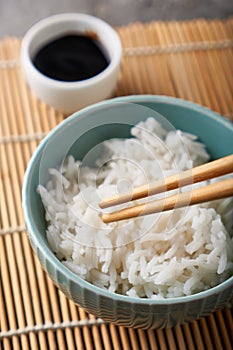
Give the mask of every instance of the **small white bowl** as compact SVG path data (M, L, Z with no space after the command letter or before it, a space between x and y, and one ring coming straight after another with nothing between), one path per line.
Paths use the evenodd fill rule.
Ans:
M22 41L20 55L21 65L28 84L37 96L37 97L61 112L68 114L96 102L106 99L112 95L117 82L122 54L122 46L118 35L112 27L100 19L89 15L76 13L66 13L52 16L42 20L31 27L25 35ZM35 54L42 46L55 39L66 34L75 33L84 34L91 31L95 33L109 60L109 64L105 70L93 77L85 80L72 82L66 82L53 79L46 76L35 67L32 61Z

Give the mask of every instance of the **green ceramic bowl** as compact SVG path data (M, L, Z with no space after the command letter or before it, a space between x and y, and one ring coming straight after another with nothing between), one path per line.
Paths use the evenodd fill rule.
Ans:
M43 207L36 189L39 183L45 184L49 178L48 169L59 165L68 153L73 154L77 159L81 159L90 149L103 140L114 137L128 137L130 126L148 117L148 112L132 113L136 105L147 107L161 114L176 128L199 135L200 141L204 142L213 159L233 153L233 125L222 117L204 107L179 99L161 96L142 95L118 98L99 103L86 108L74 114L66 119L53 130L49 134L41 143L29 163L25 176L23 188L23 207L26 225L31 244L39 259L42 266L52 279L57 287L72 300L87 311L108 322L123 326L146 329L168 327L197 319L225 306L232 304L233 296L233 276L221 284L206 291L190 296L158 300L138 299L112 293L101 289L83 280L70 271L58 260L49 247L45 234L46 226Z

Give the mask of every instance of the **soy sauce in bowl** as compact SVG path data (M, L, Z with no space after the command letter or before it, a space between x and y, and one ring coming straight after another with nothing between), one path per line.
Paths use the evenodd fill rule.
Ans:
M75 13L64 13L45 18L34 24L25 34L22 41L20 51L20 60L23 72L28 85L38 99L66 115L69 115L77 111L90 105L113 96L119 77L122 54L122 46L118 33L107 23L99 18L85 14Z
M49 42L37 51L33 59L34 66L42 73L48 77L59 81L72 82L79 81L91 78L97 75L107 68L109 61L97 40L96 35L91 33L86 35L73 33L75 34L67 34L57 38Z

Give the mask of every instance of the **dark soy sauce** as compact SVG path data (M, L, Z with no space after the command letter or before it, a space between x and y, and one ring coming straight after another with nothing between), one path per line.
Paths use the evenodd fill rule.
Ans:
M34 65L40 72L49 77L56 80L71 82L84 80L92 77L103 71L109 64L109 62L100 47L97 40L93 36L89 35L70 34L58 38L50 42L38 50L33 60Z

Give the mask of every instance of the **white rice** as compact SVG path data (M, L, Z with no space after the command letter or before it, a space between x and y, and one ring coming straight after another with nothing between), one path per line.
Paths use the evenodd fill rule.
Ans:
M129 183L134 187L176 172L188 169L208 161L209 157L203 144L199 143L194 135L184 133L178 130L167 132L152 117L131 129L133 139L116 139L105 142L106 153L115 161L105 163L98 175L99 186L96 186L97 169L85 166L70 155L60 169L50 169L51 179L45 187L40 185L38 189L41 195L46 212L46 219L48 223L47 236L50 247L64 265L80 277L101 288L133 297L144 297L155 299L189 295L213 287L233 274L233 241L232 234L233 202L231 198L207 203L116 223L104 224L101 219L101 211L98 207L98 201L113 194L120 188L125 190L125 184ZM101 166L103 160L98 160L97 165Z

